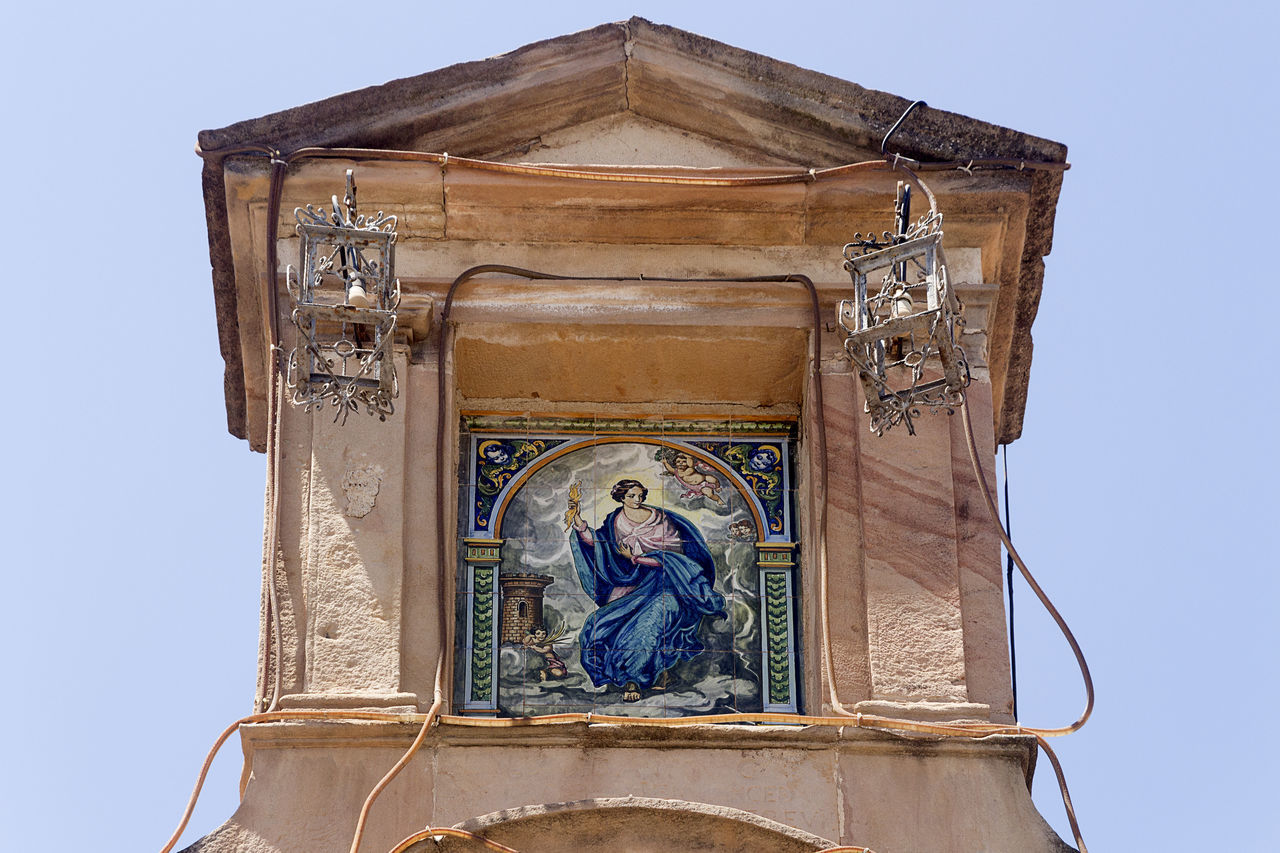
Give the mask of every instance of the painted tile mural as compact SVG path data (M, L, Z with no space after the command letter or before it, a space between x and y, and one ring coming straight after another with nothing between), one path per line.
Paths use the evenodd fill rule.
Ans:
M456 688L463 713L527 716L569 712L649 716L798 710L797 585L791 466L793 426L787 423L656 421L532 420L480 416L465 418L462 432Z

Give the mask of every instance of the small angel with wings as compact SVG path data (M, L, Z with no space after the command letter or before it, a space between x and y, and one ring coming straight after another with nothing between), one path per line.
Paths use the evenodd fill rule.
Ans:
M523 646L542 655L545 661L545 666L538 671L539 681L562 678L567 675L567 664L558 656L553 645L565 634L565 628L562 624L553 634L549 635L543 626L536 627L530 633L525 635L522 641Z
M664 475L672 476L685 490L680 497L687 498L706 497L722 505L724 501L718 492L721 487L719 480L710 466L693 458L690 454L673 448L659 448L654 458L661 463L664 469Z

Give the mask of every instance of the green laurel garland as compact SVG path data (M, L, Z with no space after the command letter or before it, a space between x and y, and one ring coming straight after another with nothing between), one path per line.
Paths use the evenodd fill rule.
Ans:
M493 597L494 580L492 568L477 568L474 575L472 624L471 695L472 701L486 701L490 699L493 675L492 641L494 628Z
M770 572L765 574L766 612L766 628L768 655L768 674L770 703L783 704L790 702L790 675L788 640L788 602L786 594L786 574Z

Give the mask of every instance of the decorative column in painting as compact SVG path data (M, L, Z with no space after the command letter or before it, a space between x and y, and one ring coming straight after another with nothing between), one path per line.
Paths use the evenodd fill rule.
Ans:
M795 675L797 671L793 598L796 543L785 542L763 542L756 545L762 595L761 608L765 626L762 659L766 680L764 711L769 712L794 712L799 708Z
M492 713L496 710L495 665L498 637L496 624L498 596L497 589L497 576L501 558L502 540L469 538L464 540L466 571L466 602L468 610L469 635L465 649L465 693L463 711L470 713Z

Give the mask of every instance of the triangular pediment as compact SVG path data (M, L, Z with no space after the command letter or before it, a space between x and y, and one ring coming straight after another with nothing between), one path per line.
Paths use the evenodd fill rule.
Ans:
M695 168L742 168L768 166L781 167L806 165L795 160L778 156L642 117L629 111L591 120L541 135L526 148L494 157L499 161L567 165L610 165L658 168L673 165Z
M200 134L201 148L207 152L249 144L265 145L286 152L307 146L378 148L440 152L485 159L513 160L572 134L572 129L618 122L632 128L669 129L672 149L645 158L666 165L703 165L716 148L732 155L716 165L789 163L823 167L879 156L879 141L912 102L683 31L636 18L525 46L509 53L391 82ZM921 107L894 137L894 151L920 160L989 157L1062 160L1064 146L952 113ZM618 165L632 162L625 149L600 145L600 156L616 151Z

